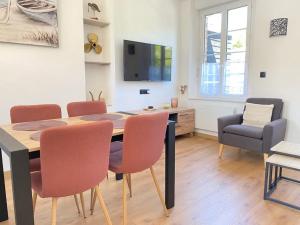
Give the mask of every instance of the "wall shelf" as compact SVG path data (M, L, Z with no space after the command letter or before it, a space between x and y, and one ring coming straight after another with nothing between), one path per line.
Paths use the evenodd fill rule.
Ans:
M108 61L98 61L86 60L85 63L88 64L94 64L105 65L109 65L112 63Z
M97 26L103 28L108 26L111 24L108 22L103 21L87 18L82 19L84 20L84 24L92 25L93 26Z

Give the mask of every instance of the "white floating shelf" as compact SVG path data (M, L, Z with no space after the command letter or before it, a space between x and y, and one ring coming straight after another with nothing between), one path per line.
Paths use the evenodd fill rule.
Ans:
M105 65L109 65L112 63L108 61L94 61L86 60L85 63L88 64L94 64Z
M108 26L111 24L108 22L102 21L88 18L84 18L84 24L85 24L101 27L103 28Z

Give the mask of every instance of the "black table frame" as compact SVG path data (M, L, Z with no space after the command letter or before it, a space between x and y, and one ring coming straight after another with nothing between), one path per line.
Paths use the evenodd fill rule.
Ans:
M267 200L290 207L294 209L300 210L300 206L294 205L287 202L273 198L272 195L276 189L280 181L284 180L300 184L300 181L283 175L283 169L288 169L298 171L300 171L300 170L293 168L283 166L267 162L266 165L265 171L264 192L264 200Z
M27 148L2 129L0 129L0 147L3 151L0 150L0 222L7 221L8 219L7 201L6 197L5 182L2 158L2 151L6 153L10 159L12 182L13 199L14 203L15 219L15 225L34 225L34 218L32 201L31 180L29 168L29 159L31 158ZM168 209L175 207L175 121L169 121L166 133L165 144L165 204ZM122 135L113 137L113 140L121 140Z

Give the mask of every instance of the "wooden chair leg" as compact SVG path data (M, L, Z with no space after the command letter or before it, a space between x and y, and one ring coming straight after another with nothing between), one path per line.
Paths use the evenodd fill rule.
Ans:
M93 187L91 190L90 204L90 211L92 211L93 207L92 209L93 203L94 198L95 190Z
M132 185L131 174L127 174L126 177L129 190L130 196L131 199L132 197L132 187L131 183Z
M86 218L85 206L83 193L80 193L80 197L82 209L84 218Z
M74 197L76 205L78 212L79 215L81 213L80 210L78 199L76 194L75 193Z
M222 159L224 148L224 144L220 144L219 149L219 158Z
M169 215L169 213L166 207L164 199L161 191L156 177L152 166L150 169L152 176L154 182L156 187L157 191L158 194L162 205L166 216L168 217Z
M96 201L97 197L96 190L95 188L94 191L92 202L91 205L92 203L91 208L91 215L93 215Z
M96 195L94 196L97 196L101 207L105 216L106 221L108 225L112 225L111 218L110 218L108 210L105 203L103 199L103 197L100 190L99 186L98 185L95 189Z
M35 192L33 192L33 198L32 196L33 206L33 212L35 212L36 205L37 197L37 193Z
M51 223L52 225L56 225L57 215L57 202L58 198L52 198L52 208Z
M123 179L123 225L127 225L127 199L126 184L126 179ZM124 175L126 176L125 173Z

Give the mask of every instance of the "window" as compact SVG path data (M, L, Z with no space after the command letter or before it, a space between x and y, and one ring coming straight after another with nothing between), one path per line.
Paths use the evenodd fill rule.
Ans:
M249 6L245 4L239 6L230 4L220 7L222 8L211 9L202 13L202 32L204 37L201 49L201 61L200 96L204 97L221 98L234 98L246 96L247 67L249 26Z

